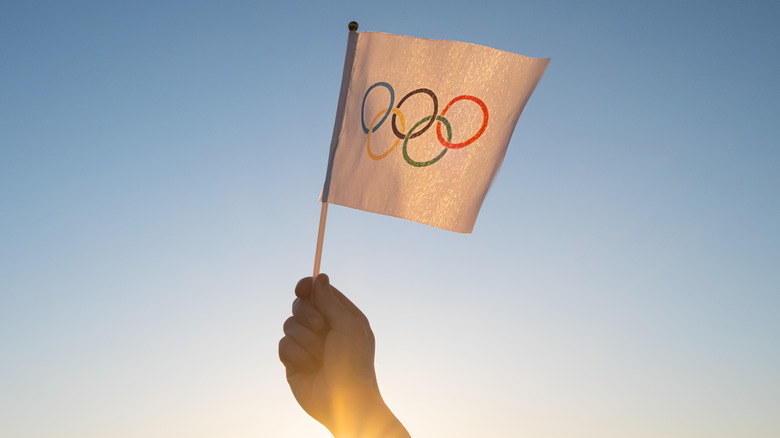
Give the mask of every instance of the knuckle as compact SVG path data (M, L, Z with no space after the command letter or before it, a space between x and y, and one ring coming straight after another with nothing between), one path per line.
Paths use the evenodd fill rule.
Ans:
M283 327L283 331L286 335L290 335L297 327L296 328L297 323L294 317L290 317L284 322Z
M307 319L307 321L311 329L316 332L322 332L326 327L326 323L324 318L320 315L316 313L312 313Z
M305 298L310 295L312 283L312 277L305 277L300 279L297 284L295 288L295 293L298 297Z
M288 357L288 349L289 341L287 337L284 337L279 341L278 346L278 354L281 361L285 363L289 361Z

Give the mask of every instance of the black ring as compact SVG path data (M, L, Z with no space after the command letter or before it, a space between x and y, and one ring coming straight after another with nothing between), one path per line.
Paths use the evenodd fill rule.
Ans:
M417 93L423 93L427 94L432 98L433 104L433 114L429 122L418 132L411 134L410 138L415 138L422 134L431 126L432 126L436 118L438 111L438 103L436 95L432 90L425 88L419 88L405 95L398 103L399 104L395 107L399 109L406 99ZM406 134L399 131L396 125L396 115L393 113L391 125L395 135L402 140L406 138Z

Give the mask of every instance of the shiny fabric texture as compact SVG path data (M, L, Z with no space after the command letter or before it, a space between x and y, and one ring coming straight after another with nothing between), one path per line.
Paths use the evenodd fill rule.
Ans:
M452 41L432 40L372 32L353 33L348 49L341 94L323 199L330 203L401 218L456 232L471 233L486 194L501 165L518 118L544 72L549 60L531 58L477 45Z

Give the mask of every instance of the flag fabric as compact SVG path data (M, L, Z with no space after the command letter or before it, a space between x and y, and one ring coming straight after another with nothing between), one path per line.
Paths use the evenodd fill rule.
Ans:
M432 40L389 34L352 31L349 36L341 89L322 200L329 203L402 218L461 233L470 233L487 192L500 167L519 116L544 72L549 60L532 58L473 44L452 41Z

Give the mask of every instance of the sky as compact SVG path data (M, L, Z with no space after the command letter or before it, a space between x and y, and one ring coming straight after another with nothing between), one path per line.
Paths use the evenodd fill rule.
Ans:
M328 432L300 409L288 389L276 351L298 279L311 274L322 190L350 20L359 22L361 30L469 42L551 61L516 127L504 164L484 203L472 235L453 233L416 223L335 206L329 210L321 270L368 315L377 339L376 369L384 398L414 437L657 438L780 437L780 177L780 86L780 6L777 2L669 1L453 1L445 2L251 2L247 1L3 2L0 6L0 435L14 438L181 437L328 437Z

